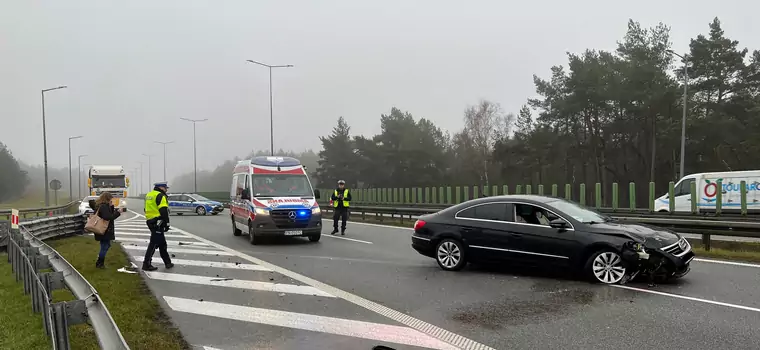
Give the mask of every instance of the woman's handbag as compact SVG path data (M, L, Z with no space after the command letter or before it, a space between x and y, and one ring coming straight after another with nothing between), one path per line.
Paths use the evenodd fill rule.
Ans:
M100 235L104 235L107 229L109 225L109 221L105 220L98 216L99 208L95 214L89 216L86 223L84 227L85 231Z

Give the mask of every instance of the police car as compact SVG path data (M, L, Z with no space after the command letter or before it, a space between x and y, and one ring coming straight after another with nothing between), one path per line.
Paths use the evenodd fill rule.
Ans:
M186 213L194 213L198 215L208 215L206 214L216 215L220 213L224 210L222 203L215 201L209 199L197 194L173 193L171 194L167 194L167 198L169 206L169 212L172 214L182 215Z

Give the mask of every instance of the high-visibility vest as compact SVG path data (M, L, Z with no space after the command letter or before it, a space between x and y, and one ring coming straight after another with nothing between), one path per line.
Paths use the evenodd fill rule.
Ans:
M147 220L149 220L160 216L159 208L168 208L167 196L158 190L154 190L146 194L145 201L145 216ZM160 193L162 196L161 202L158 204L156 203L156 199L159 195Z
M349 207L349 201L344 199L348 196L348 191L350 191L346 188L344 191L343 196L344 200L342 200L344 208L345 207ZM334 202L333 200L333 205L336 209L339 205L340 200L336 200ZM337 188L334 192L334 196L336 196L336 198L339 194Z

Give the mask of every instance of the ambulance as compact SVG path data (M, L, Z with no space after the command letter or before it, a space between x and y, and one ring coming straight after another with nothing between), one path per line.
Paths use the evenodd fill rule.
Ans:
M320 197L319 191L313 189L305 168L297 159L289 157L255 157L251 159L239 161L234 168L230 193L230 212L233 235L239 236L247 232L250 243L255 245L261 243L262 239L274 237L308 237L311 242L317 242L321 239L322 223L321 211L317 201Z

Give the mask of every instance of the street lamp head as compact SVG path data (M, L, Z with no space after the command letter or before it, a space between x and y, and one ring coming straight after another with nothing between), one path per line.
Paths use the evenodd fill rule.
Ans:
M83 136L76 136L72 137L69 137L69 140L71 140L83 138Z

